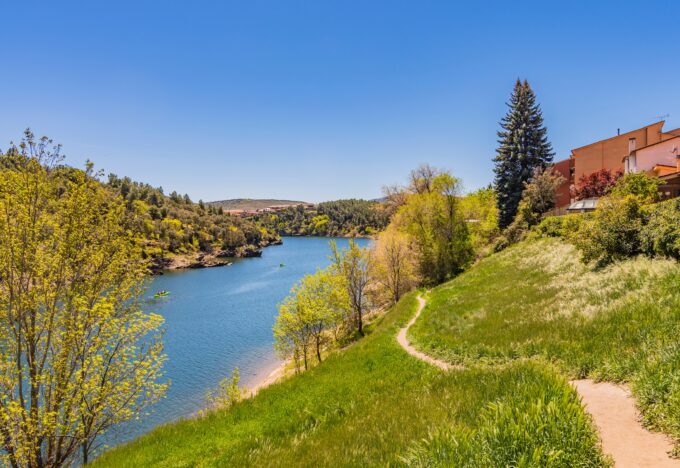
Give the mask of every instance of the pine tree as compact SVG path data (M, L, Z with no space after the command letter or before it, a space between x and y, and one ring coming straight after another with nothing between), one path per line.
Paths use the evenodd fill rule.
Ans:
M499 145L495 159L495 179L494 183L497 194L497 203L499 210L499 227L504 228L510 225L515 217L525 184L529 182L536 168L544 167L552 162L554 153L552 147L547 138L547 130L544 126L541 108L536 102L536 96L526 80L522 82L518 79L516 83L508 105L509 111L500 123L501 129L498 133Z

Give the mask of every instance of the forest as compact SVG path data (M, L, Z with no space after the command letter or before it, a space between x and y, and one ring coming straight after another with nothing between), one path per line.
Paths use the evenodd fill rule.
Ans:
M253 218L280 235L293 236L324 236L357 237L369 236L383 230L389 222L389 213L380 202L357 199L347 199L320 203L313 209L307 209L302 206L293 206L285 208L275 213L262 213L257 215Z

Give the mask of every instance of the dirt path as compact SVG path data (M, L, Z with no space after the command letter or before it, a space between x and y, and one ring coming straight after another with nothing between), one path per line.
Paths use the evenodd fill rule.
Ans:
M664 434L650 432L640 424L640 417L635 407L634 401L627 389L607 382L596 383L591 380L577 380L570 382L579 394L586 410L592 417L600 435L603 451L614 459L616 468L669 467L680 467L680 460L670 458L668 454L673 448L671 441ZM462 369L462 366L455 366L430 356L415 349L409 342L406 335L409 329L418 318L426 303L422 296L418 296L419 307L412 319L398 332L397 341L406 352L419 359L443 370Z
M419 303L418 308L412 319L408 322L404 328L400 329L397 336L397 341L406 352L419 359L430 364L438 367L443 370L450 370L458 367L437 359L436 359L417 350L410 344L406 336L409 328L415 323L426 303L425 299L421 296L418 296L417 299Z
M650 432L640 424L640 416L636 409L634 401L630 393L626 388L607 382L596 383L591 380L577 380L571 382L578 392L587 412L591 414L599 432L602 443L603 451L614 458L616 467L680 467L680 460L672 459L668 456L668 452L674 447L671 442L664 434Z

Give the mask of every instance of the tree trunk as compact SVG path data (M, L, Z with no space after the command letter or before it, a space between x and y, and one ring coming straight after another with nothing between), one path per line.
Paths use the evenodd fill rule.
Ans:
M316 339L316 352L319 363L323 362L322 361L320 350L320 336L317 336Z

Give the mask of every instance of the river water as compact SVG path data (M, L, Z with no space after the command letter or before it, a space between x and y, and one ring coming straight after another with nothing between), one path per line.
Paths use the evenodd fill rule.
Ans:
M242 384L251 387L275 369L280 363L273 350L272 328L277 312L277 305L301 277L329 264L329 238L307 237L286 237L282 245L264 248L262 257L237 260L230 266L172 272L151 278L147 294L147 307L165 318L165 349L168 359L164 366L165 376L171 383L167 396L138 421L126 424L107 436L105 442L109 447L138 436L158 425L192 415L204 407L206 392L212 389L235 368L239 368ZM168 297L155 300L152 295L161 289L171 292ZM348 239L335 239L340 247L348 246ZM357 239L360 245L367 246L368 240Z

